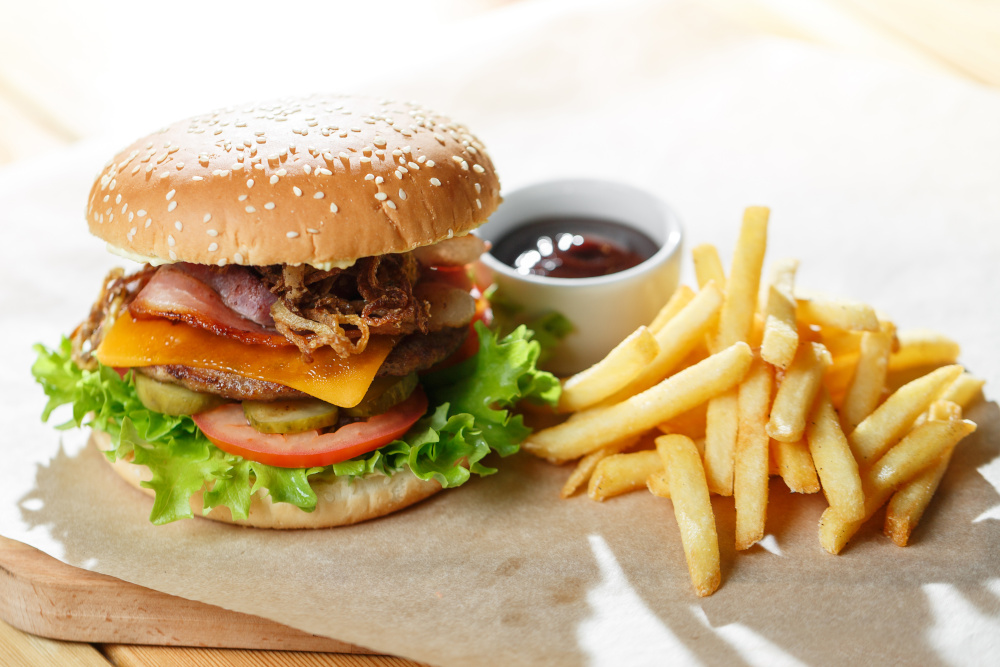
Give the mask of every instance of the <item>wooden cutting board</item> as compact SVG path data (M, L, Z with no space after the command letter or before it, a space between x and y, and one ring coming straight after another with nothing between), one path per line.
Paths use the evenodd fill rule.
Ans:
M325 637L313 635L269 620L166 594L111 577L70 566L32 547L0 536L0 618L20 630L49 638L80 642L333 652L340 653L373 654L369 650Z

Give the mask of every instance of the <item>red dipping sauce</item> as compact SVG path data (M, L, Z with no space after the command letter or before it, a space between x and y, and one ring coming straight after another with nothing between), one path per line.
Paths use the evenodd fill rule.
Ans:
M629 226L611 220L580 218L547 218L533 220L511 231L496 242L489 253L522 275L535 275L559 278L585 278L609 275L634 267L655 254L658 248L655 242L643 233Z

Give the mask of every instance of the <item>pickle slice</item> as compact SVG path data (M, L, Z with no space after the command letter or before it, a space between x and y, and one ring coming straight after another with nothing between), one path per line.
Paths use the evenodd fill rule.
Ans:
M302 399L282 401L244 401L242 404L245 416L252 427L261 433L276 433L281 434L301 432L320 429L336 424L339 418L338 407L317 399Z
M149 410L172 416L192 415L212 409L224 402L222 398L217 396L193 391L182 386L161 382L134 371L133 376L138 397L142 404Z
M386 412L391 408L407 399L414 391L418 383L417 373L412 373L406 376L400 377L385 376L376 379L369 388L365 396L357 406L343 409L346 415L357 418L367 418Z

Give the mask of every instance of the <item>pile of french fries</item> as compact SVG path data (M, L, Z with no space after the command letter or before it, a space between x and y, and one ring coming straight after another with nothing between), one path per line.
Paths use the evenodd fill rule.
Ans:
M645 488L658 497L671 499L694 589L700 597L712 594L721 582L719 544L710 494L733 497L736 511L735 547L745 551L764 537L770 476L779 475L792 492L807 494L823 491L828 504L819 525L820 545L835 555L879 508L888 503L884 531L898 546L905 546L940 482L957 443L977 428L963 417L963 410L980 396L983 383L955 364L960 347L941 335L922 331L897 333L893 322L866 304L806 295L795 288L796 260L776 261L763 285L761 278L767 240L768 208L749 207L745 215L728 277L714 245L701 245L693 250L698 292L682 285L650 324L639 328L594 366L565 380L559 410L572 414L565 422L533 433L522 447L556 464L579 459L561 493L568 498L585 485L595 501ZM890 392L894 378L933 369Z

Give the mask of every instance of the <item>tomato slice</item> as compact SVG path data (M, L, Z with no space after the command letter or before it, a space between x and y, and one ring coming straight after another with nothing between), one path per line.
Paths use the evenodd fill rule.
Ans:
M248 424L241 405L232 403L192 416L196 424L214 444L224 451L264 464L284 468L304 468L325 466L347 460L375 450L402 436L427 410L428 402L423 390L418 387L409 398L387 412L364 421L346 425L330 433L314 431L292 434L262 434Z

